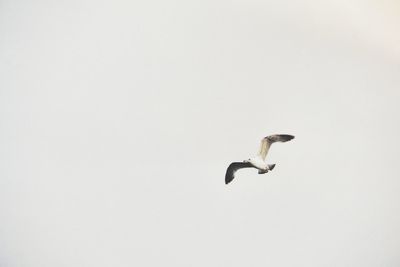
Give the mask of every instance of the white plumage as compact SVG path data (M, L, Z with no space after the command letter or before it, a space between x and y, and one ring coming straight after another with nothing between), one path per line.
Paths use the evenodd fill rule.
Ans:
M252 167L258 169L260 174L266 173L274 168L276 164L266 164L266 157L271 145L276 142L286 142L291 140L295 137L293 135L281 134L277 134L275 135L271 135L266 137L261 140L261 144L260 149L258 153L255 157L249 159L242 162L234 162L230 164L226 172L225 179L226 184L230 183L234 179L234 175L237 170L243 168L248 168Z

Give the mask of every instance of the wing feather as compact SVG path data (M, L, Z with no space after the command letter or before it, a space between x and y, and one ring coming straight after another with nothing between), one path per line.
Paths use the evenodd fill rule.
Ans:
M227 184L231 182L234 178L234 175L237 170L242 168L246 168L253 167L250 163L246 162L232 162L227 169L225 177L225 184Z
M275 142L286 142L291 140L295 137L293 135L281 134L275 134L277 135L272 135L265 137L262 139L260 148L259 153L259 155L264 161L268 153L270 146Z

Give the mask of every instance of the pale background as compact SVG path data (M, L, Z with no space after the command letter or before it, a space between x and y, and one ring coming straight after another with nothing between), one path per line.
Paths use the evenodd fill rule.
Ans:
M176 266L400 266L400 106L400 5L397 0L287 1L238 0L234 1L44 1L0 0L0 267ZM273 172L261 176L249 169L238 172L238 177L227 187L224 183L225 169L231 161L245 159L257 152L260 138L273 133L294 134L297 138L288 143L274 145L270 151L269 163L278 163Z

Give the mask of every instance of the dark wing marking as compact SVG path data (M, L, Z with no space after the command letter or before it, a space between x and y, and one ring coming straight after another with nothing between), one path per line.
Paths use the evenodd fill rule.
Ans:
M292 135L282 134L279 134L275 135L271 135L264 138L266 138L270 140L272 141L270 142L286 142L293 139L295 137Z
M234 175L237 170L242 168L246 168L253 167L250 163L246 162L232 162L227 169L225 177L225 184L227 184L231 182L234 178Z

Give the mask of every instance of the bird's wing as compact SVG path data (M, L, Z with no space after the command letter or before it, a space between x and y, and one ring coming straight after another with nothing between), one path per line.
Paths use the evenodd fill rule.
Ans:
M286 142L293 139L295 137L292 135L282 134L278 134L276 135L271 135L266 137L262 139L260 148L259 152L259 156L264 160L265 160L267 154L272 143L277 142Z
M227 169L225 177L225 183L227 184L231 182L234 178L234 175L237 170L242 168L246 168L253 167L250 163L246 162L232 162Z

